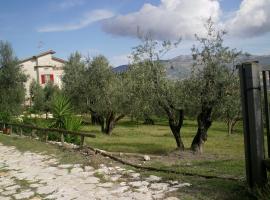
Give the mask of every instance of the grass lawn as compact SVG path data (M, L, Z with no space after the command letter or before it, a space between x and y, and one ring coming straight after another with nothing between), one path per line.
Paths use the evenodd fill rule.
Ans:
M125 152L149 154L165 154L173 151L176 147L175 141L171 133L167 121L158 121L155 126L149 125L137 124L136 122L132 122L126 118L117 125L113 131L112 136L108 136L100 132L100 126L84 126L82 130L96 132L97 138L93 139L89 137L86 142L94 147L114 152ZM207 154L222 156L225 158L243 158L244 153L242 129L239 124L236 128L236 133L228 137L226 130L226 125L222 122L214 122L209 131L209 135L208 140L204 147L206 155ZM181 133L185 147L189 148L196 131L196 121L190 120L185 120Z

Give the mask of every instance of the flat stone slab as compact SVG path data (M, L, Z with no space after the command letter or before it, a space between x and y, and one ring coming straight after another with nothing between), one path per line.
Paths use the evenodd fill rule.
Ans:
M27 190L29 191L23 191L19 193L14 195L14 198L17 199L28 199L32 196L34 196L34 192L32 191L31 191Z

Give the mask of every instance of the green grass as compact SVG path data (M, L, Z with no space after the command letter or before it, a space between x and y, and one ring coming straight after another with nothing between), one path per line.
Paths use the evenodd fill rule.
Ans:
M245 173L244 166L244 146L241 123L236 127L235 134L228 136L224 122L214 122L209 131L208 139L204 146L204 151L203 155L195 155L184 153L181 159L176 158L173 160L166 160L166 156L176 149L175 141L165 120L159 121L155 126L147 125L139 125L134 122L130 122L129 119L125 119L118 124L115 128L112 136L108 136L100 132L98 126L86 126L82 129L96 132L97 138L87 138L86 143L93 147L113 152L123 152L147 154L151 154L164 155L163 159L153 160L145 164L148 165L160 168L166 168L184 172L188 172L206 175L217 175L244 177ZM182 138L187 149L189 147L196 132L196 122L191 120L185 120L182 130Z
M176 145L166 121L159 121L155 126L139 124L139 125L135 122L130 122L129 119L125 119L118 124L113 131L112 136L108 136L100 132L100 126L84 126L82 130L96 132L97 138L87 138L86 143L94 147L114 152L125 152L149 154L165 154L172 151L176 148ZM208 140L205 144L204 149L206 154L222 156L225 158L243 158L243 154L244 150L243 145L243 136L240 132L241 128L238 124L235 135L228 136L226 132L226 125L222 122L214 122L212 127L210 128ZM181 133L185 147L189 148L196 131L196 122L191 120L185 120Z

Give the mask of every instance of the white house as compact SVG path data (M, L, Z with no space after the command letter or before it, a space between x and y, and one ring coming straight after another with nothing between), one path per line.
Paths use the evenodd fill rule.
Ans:
M51 50L44 52L37 55L32 56L28 58L24 59L20 61L20 67L21 65L23 71L28 77L28 79L25 85L26 91L26 99L28 99L30 94L29 95L29 90L30 84L33 80L37 81L41 86L45 86L50 80L52 82L60 88L62 87L63 66L64 65L66 61L60 58L54 57L55 51Z

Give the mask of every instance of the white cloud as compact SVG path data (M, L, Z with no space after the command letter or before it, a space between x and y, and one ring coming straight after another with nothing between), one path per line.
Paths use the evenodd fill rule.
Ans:
M218 21L221 14L220 6L218 0L161 0L161 4L157 6L150 4L144 4L142 8L137 12L130 13L125 15L119 15L113 18L103 21L103 30L108 33L121 36L126 36L137 37L137 29L138 27L145 32L151 32L155 38L160 39L177 39L181 37L185 39L189 39L193 38L195 33L202 33L204 30L203 25L206 19L207 19L211 16L214 21Z
M243 0L241 3L239 10L237 10L234 14L234 16L225 23L225 27L229 32L232 35L236 36L240 36L251 37L261 35L270 32L270 0Z
M104 21L102 27L105 32L115 35L124 36L137 37L137 30L138 26L143 32L151 32L154 37L161 40L168 39L177 39L181 37L184 39L192 39L195 33L200 34L204 33L203 23L210 17L216 22L227 30L231 36L250 37L258 36L270 32L270 0L243 0L237 10L228 14L222 12L219 0L161 0L160 4L156 6L148 3L144 4L140 10L136 12L129 13L125 15L119 15Z
M79 21L75 23L61 24L56 24L48 25L37 29L39 30L36 31L41 32L52 32L69 31L81 29L86 27L90 25L95 22L96 22L113 17L114 15L113 13L107 10L104 10L100 9L98 10L94 10L85 14L84 15Z

